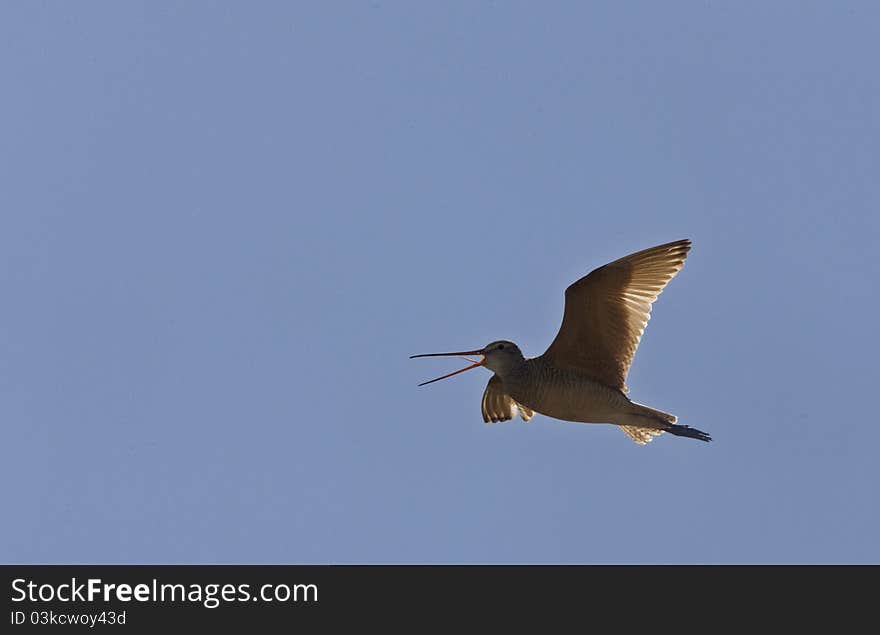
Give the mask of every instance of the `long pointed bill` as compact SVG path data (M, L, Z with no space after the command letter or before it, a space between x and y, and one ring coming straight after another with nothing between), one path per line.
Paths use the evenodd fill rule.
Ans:
M442 380L464 372L485 365L485 357L483 359L469 366L434 379L418 384L418 386L422 386ZM445 353L423 354L411 356L410 359L422 357L449 356L483 355L483 350L475 350L473 351L469 351L449 353Z

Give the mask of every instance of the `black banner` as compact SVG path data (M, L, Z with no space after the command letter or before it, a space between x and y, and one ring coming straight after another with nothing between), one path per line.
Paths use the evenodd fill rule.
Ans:
M844 610L843 616L870 607L877 569L868 567L510 566L81 566L8 566L1 567L5 586L5 632L41 627L129 630L192 627L252 628L261 626L350 624L353 619L375 624L404 620L404 616L419 615L412 628L421 630L434 621L448 621L456 616L479 616L500 625L530 614L554 622L570 618L595 620L607 617L629 621L660 611L659 616L674 614L677 622L710 614L731 616L730 610L777 614L802 614L805 608Z

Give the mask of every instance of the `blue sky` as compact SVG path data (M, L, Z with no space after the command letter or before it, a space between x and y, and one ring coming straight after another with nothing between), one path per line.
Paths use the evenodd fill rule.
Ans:
M6 2L0 6L0 73L4 80L0 158L0 419L4 425L0 477L6 521L0 529L0 561L13 563L880 563L875 394L880 121L880 6L867 2L533 2L339 3ZM497 338L513 339L530 355L542 354L561 322L564 287L593 268L638 249L687 236L695 242L686 266L658 300L629 377L630 395L714 435L711 445L665 435L643 448L610 426L565 423L538 416L530 424L483 425L478 404L489 373L479 370L420 389L415 384L458 367L456 360L408 360L415 353L478 347Z

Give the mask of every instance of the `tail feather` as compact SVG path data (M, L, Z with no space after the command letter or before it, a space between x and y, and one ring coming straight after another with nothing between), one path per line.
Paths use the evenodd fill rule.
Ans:
M677 416L633 402L635 410L621 419L618 423L624 432L637 443L644 444L650 441L652 437L660 434L665 431L673 435L700 440L706 442L711 441L711 436L706 432L684 425L676 424Z
M620 429L638 444L643 445L651 441L654 437L663 433L662 429L649 428L634 426L621 425Z
M677 423L677 416L660 410L658 410L632 401L632 405L637 407L637 415L655 418L663 422L673 424Z

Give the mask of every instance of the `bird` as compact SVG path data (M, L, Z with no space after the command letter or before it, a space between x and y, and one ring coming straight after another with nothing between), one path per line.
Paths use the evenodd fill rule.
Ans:
M409 358L456 356L460 357L483 356L466 367L418 385L423 386L482 366L493 372L483 393L481 407L484 423L508 422L518 414L526 423L537 413L563 421L587 423L603 423L616 425L637 444L644 445L662 433L709 442L710 434L689 426L678 424L675 415L631 401L628 396L627 374L651 314L652 305L669 282L682 269L692 245L688 238L638 251L593 270L566 288L563 318L557 335L545 352L538 357L526 358L517 344L508 340L496 340L479 349L457 352L418 354Z

